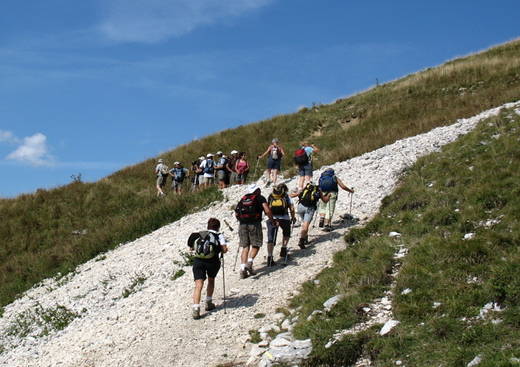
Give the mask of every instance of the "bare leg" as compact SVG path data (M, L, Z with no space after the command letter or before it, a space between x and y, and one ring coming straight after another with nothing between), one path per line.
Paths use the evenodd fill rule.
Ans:
M212 297L214 292L215 284L215 278L208 278L207 291L207 295L208 297Z
M195 279L195 288L193 294L193 304L200 304L201 294L203 288L204 282L205 281L201 279L197 279L196 281ZM208 289L209 287L209 282L208 284Z

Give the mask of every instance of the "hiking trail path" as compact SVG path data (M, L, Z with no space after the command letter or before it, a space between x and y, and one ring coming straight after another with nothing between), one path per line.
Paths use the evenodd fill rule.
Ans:
M310 245L304 251L297 247L300 227L296 227L289 243L292 259L287 266L265 267L266 245L262 247L254 263L259 275L239 280L239 259L234 273L233 265L238 243L238 226L232 210L245 190L245 186L234 186L224 190L225 201L213 203L201 211L184 217L132 242L127 243L80 266L72 273L60 279L47 279L27 292L20 298L6 307L0 322L0 366L65 366L69 367L106 366L214 366L219 363L248 361L251 346L248 331L280 321L276 309L287 305L288 298L297 291L303 282L311 279L325 267L332 264L332 254L346 247L342 237L349 227L340 221L340 216L349 213L350 195L341 190L336 207L334 230L327 234L316 227L309 231ZM414 137L407 138L350 160L330 165L345 184L355 189L351 212L363 224L377 213L383 198L393 191L404 169L412 165L417 158L436 151L471 130L480 120L499 114L500 107ZM235 229L232 233L222 221L222 229L229 243L230 252L225 256L226 310L222 306L222 269L217 276L214 299L218 309L206 314L202 305L202 318L194 321L191 316L191 298L194 284L191 269L174 263L183 261L181 251L187 251L186 241L190 233L205 229L209 217L224 219ZM47 332L37 321L25 325L26 320L38 320L38 310L60 310L60 306L79 314L64 330ZM187 273L172 281L172 275L181 268ZM286 181L291 191L296 185L296 177ZM265 197L272 191L260 184ZM275 249L275 261L278 257L281 239ZM322 170L316 170L314 176L315 183ZM520 102L504 106L519 108ZM264 318L254 318L259 313L265 314Z

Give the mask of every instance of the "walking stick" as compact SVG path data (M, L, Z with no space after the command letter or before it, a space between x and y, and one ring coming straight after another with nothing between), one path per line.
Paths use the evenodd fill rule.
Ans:
M222 270L223 288L223 305L225 315L227 313L226 306L226 301L225 282L225 268L224 259L224 255L222 252L221 256L222 262Z
M256 174L259 162L259 159L257 158L254 172L253 177L254 180L256 178Z
M223 220L224 222L231 232L235 231L234 230L227 221L228 220L223 219L225 220Z

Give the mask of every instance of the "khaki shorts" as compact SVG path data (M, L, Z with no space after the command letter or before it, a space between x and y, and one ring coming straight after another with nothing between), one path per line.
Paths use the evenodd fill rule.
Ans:
M239 229L239 241L240 247L247 247L251 246L261 248L263 241L263 235L261 222L251 224L240 224Z
M156 182L157 186L162 187L164 187L166 183L167 177L168 176L165 176L159 175L157 178Z
M206 184L214 184L214 177L203 177L203 183Z

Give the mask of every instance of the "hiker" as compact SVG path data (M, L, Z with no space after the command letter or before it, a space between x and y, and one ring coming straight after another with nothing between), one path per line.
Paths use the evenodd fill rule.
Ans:
M288 189L286 185L282 183L274 187L272 192L267 199L268 205L271 211L274 221L267 221L267 250L268 254L267 261L267 266L273 266L277 264L274 261L273 254L275 243L275 234L281 227L283 237L280 252L280 258L286 258L287 254L287 247L291 233L291 223L295 223L296 219L295 214L295 210L291 199L288 195Z
M335 174L334 170L331 168L327 168L321 175L319 181L319 189L325 194L330 194L328 202L319 202L319 219L318 226L328 233L332 230L332 219L335 209L335 205L337 200L339 189L338 187L353 194L354 190L347 187Z
M253 262L263 242L262 225L262 213L266 214L270 221L274 221L272 215L266 200L261 194L260 188L255 183L248 186L245 194L238 203L235 209L235 215L240 224L239 227L239 235L240 247L242 247L241 258L240 278L243 279L256 274L253 268Z
M199 167L203 159L204 161L204 157L200 157L191 163L191 183L192 181L191 191L197 191L201 182L201 180L203 173L201 168Z
M213 155L212 153L208 153L205 159L201 162L200 166L199 166L202 171L203 175L202 176L203 180L202 184L204 189L208 187L214 183L215 163L213 160Z
M308 183L312 180L313 170L312 159L314 153L318 153L319 149L316 145L305 142L301 142L301 146L295 153L294 160L298 168L299 181L298 182L298 190L301 191L305 186Z
M226 179L227 173L226 166L228 162L228 160L226 156L220 151L219 150L216 154L217 158L215 165L216 178L218 183L219 188L222 189L226 188Z
M168 168L164 163L163 159L159 159L157 164L155 168L155 174L157 178L156 181L157 196L164 196L165 194L163 190L164 187L166 183L168 175L169 175L168 170Z
M310 181L301 192L296 192L290 195L290 197L299 197L299 203L297 209L297 211L302 221L300 237L298 245L301 249L304 249L308 243L308 231L310 223L311 223L317 208L317 204L320 199L325 202L328 202L330 195L325 195L319 188Z
M237 184L238 184L242 185L246 183L248 174L250 169L250 167L245 152L241 152L237 161L235 167L235 169L237 173Z
M226 165L227 174L228 180L227 184L229 185L233 185L237 183L236 163L238 159L238 154L239 152L235 150L230 151L230 156Z
M201 295L205 280L208 279L205 311L211 311L216 307L212 300L215 284L215 278L221 266L219 257L219 253L225 254L228 250L226 241L223 235L219 233L220 227L220 221L215 218L209 218L207 225L207 231L196 232L191 234L188 240L188 244L190 251L194 252L193 271L195 286L193 293L192 315L193 319L200 319L200 305Z
M182 184L187 176L189 176L189 171L186 167L185 169L180 162L176 161L175 163L174 161L174 166L169 172L170 176L172 176L172 183L171 187L174 192L180 194L182 191Z
M267 187L271 184L276 185L278 173L281 169L281 162L282 158L285 154L283 148L278 144L279 142L277 138L272 139L272 143L262 155L258 155L256 159L261 159L267 155L268 155L266 175L267 181Z

